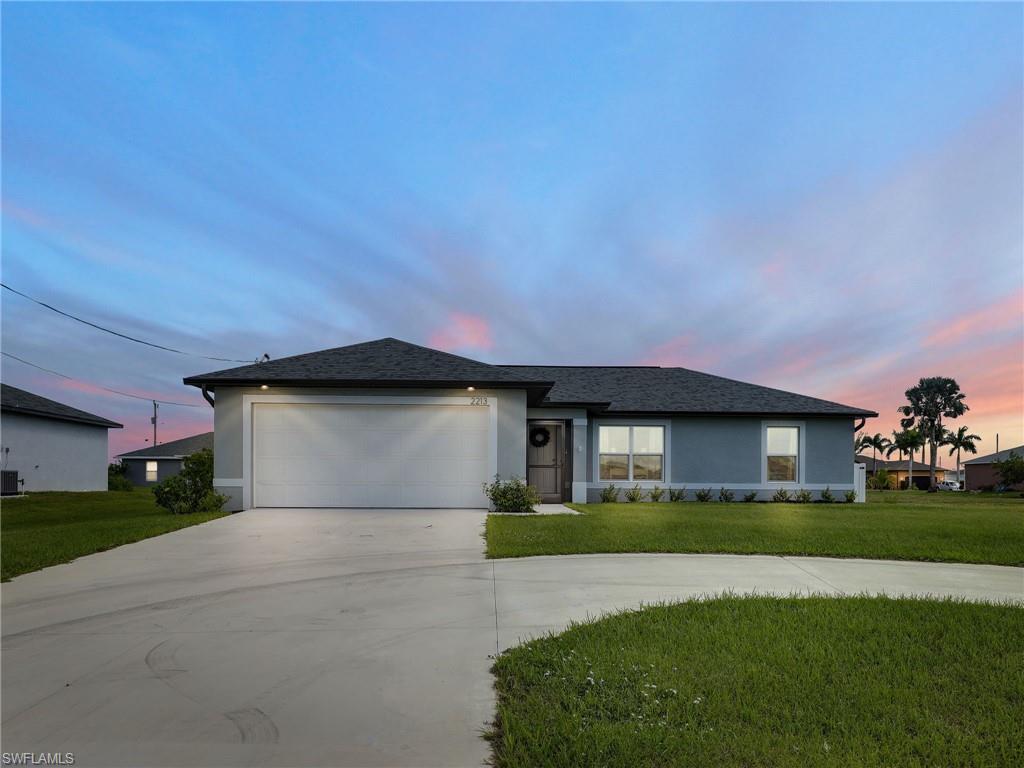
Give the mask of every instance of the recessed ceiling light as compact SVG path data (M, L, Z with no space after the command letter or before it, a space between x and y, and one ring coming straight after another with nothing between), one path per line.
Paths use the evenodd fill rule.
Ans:
M467 386L467 391L471 391L469 392L475 391L475 387L471 386Z
M262 390L268 390L269 388L269 386L265 384L264 384L260 386L261 391Z

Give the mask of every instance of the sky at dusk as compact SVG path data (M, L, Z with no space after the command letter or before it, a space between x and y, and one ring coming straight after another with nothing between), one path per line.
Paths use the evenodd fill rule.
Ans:
M922 376L953 375L967 394L966 424L982 437L981 454L1024 442L1024 7L1019 4L711 5L622 5L8 4L2 6L2 277L10 286L95 322L166 345L219 358L280 357L389 335L497 363L640 364L683 366L878 410L868 431L892 431L904 390ZM66 381L4 358L3 381L125 423L111 434L111 454L145 446L151 405L98 390L98 386L197 405L161 408L161 442L212 428L212 411L182 377L230 366L135 345L70 321L4 291L2 298L2 349L75 378Z

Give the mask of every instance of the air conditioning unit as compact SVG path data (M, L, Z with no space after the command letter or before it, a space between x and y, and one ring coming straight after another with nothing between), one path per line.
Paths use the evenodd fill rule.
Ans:
M20 493L18 473L16 470L3 470L0 474L0 496L8 496L17 495Z

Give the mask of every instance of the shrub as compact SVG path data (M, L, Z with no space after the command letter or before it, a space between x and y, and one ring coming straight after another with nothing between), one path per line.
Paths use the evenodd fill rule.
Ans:
M821 492L820 496L820 500L825 503L832 503L836 500L830 489L831 488L827 486L825 490Z
M619 490L613 483L601 489L600 499L604 503L613 503L618 501Z
M735 494L730 490L724 489L724 487L720 489L719 497L719 501L724 502L731 502L735 499Z
M213 491L213 452L209 449L203 449L184 459L180 473L165 480L152 488L157 504L176 514L186 514L219 511L228 497Z
M712 492L710 488L698 490L695 495L697 501L702 502L709 502L712 497Z
M116 462L108 464L108 491L131 491L135 488L126 476L127 467L121 462Z
M637 483L633 488L628 489L625 493L625 498L627 502L634 503L642 501L645 494Z
M1006 459L995 461L993 465L996 472L1005 486L1013 486L1019 484L1024 483L1024 458L1012 450Z
M685 486L680 489L669 489L669 500L672 502L683 502L686 498L686 494L687 490Z
M525 513L534 512L533 507L540 502L540 496L535 488L527 484L521 479L514 476L507 481L502 482L499 476L495 475L494 481L489 484L484 484L484 491L490 502L491 508L497 513Z
M789 492L783 488L779 488L772 497L773 502L781 503L790 502L790 497Z
M845 499L846 503L855 503L857 496L855 490L850 490L845 493Z
M653 486L649 491L649 495L650 501L655 503L660 502L664 494L664 489L658 486Z
M801 489L796 495L794 500L798 503L811 503L812 499L812 494L807 489Z
M749 492L743 496L743 501L747 503L752 503L756 501L758 495L757 492Z
M886 490L890 489L893 483L893 477L886 469L882 468L877 470L873 476L868 481L871 488L878 490Z

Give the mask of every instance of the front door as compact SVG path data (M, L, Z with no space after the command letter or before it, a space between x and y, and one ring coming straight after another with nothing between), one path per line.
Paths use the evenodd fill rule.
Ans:
M529 421L528 426L527 467L527 483L538 490L543 503L558 503L566 500L564 496L566 463L565 458L565 426L562 422L542 421Z

